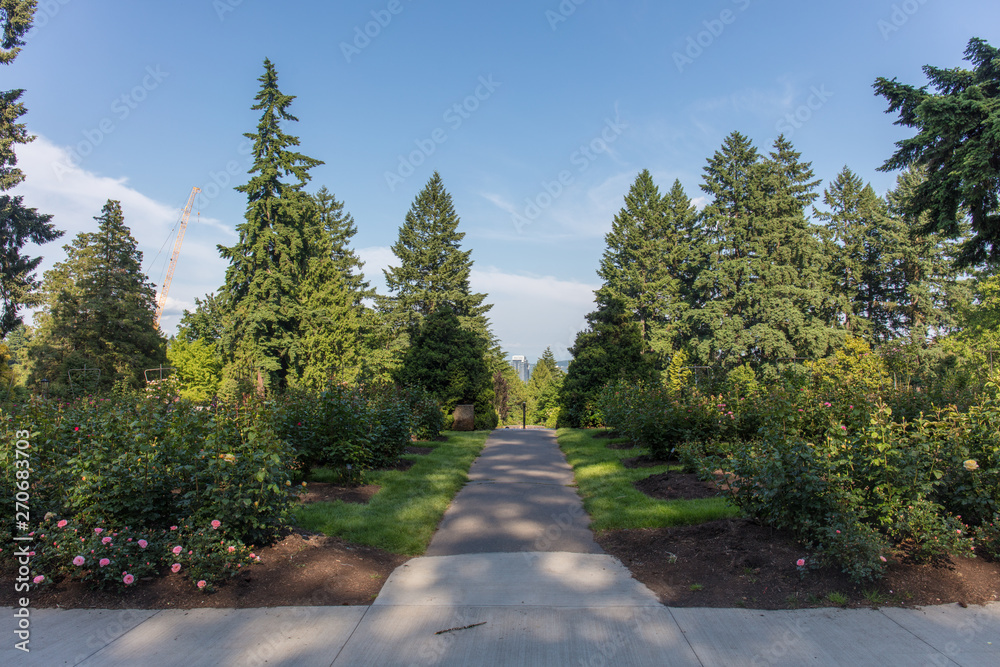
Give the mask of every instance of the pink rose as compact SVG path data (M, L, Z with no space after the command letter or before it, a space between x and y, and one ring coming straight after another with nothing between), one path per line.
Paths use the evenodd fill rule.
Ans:
M64 519L58 522L57 525L58 528L62 528L66 526L68 523L68 521Z
M806 563L805 559L798 559L795 564L799 567L803 567L807 564Z
M43 582L45 579L44 575L37 575L33 580L34 584L39 584Z
M228 552L231 553L235 551L235 547L233 546L229 546L228 548Z
M218 520L215 520L211 521L211 526L213 529L217 529L221 526L221 522Z
M180 554L182 550L182 546L178 545L171 550L175 554Z
M79 567L80 566L84 565L85 561L85 560L83 556L76 556L73 560L73 564Z
M95 528L95 533L100 534L102 531L103 533L103 528L97 527L99 528Z
M249 558L253 559L257 557L256 556L252 551L249 555Z
M140 547L140 548L144 549L147 547L148 543L145 539L141 539L137 542Z
M883 562L887 562L887 559L883 556L879 556L880 560Z
M207 582L205 580L201 580L197 582L197 587L200 589L205 587Z
M110 560L106 558L102 558L99 562L99 566L103 568L104 567L110 564Z
M171 570L174 574L175 573L179 572L181 568L181 564L179 563L175 563L171 565Z
M106 536L101 540L103 544L109 544L112 540L112 538L110 536Z
M133 583L134 581L134 576L130 574L125 574L123 578L123 581L125 585L129 585Z
M173 531L177 530L178 527L175 525L170 527L170 530Z

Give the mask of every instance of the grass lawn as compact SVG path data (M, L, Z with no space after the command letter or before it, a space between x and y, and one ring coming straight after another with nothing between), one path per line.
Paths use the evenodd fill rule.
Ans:
M634 449L620 450L608 449L605 445L624 441L593 437L603 430L558 429L557 435L558 442L573 470L585 508L592 519L591 528L596 531L621 529L656 528L697 523L738 516L740 511L723 498L666 501L652 498L633 488L633 482L669 470L680 470L680 466L659 466L651 468L628 469L623 466L621 460L638 456L639 451Z
M352 542L378 547L398 554L418 555L424 552L449 503L466 482L469 468L481 451L490 431L471 432L445 432L449 440L441 442L418 442L413 445L434 448L430 454L403 456L417 462L407 471L378 471L367 474L366 483L379 485L382 489L366 504L354 504L341 501L313 503L296 510L295 524L307 530L337 536ZM316 481L325 481L322 470L316 470L311 477Z

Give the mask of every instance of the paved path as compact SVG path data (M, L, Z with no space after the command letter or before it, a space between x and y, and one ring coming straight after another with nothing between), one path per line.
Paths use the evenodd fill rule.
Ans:
M454 498L428 548L426 556L527 551L544 552L603 553L589 529L589 519L575 490L572 470L556 444L553 431L534 429L502 429L494 432L469 472L469 482Z
M435 555L412 559L395 570L371 607L294 607L263 609L141 610L32 610L30 655L14 650L12 610L0 610L9 625L0 624L0 665L78 665L90 667L267 666L522 665L690 665L703 667L753 665L1000 666L1000 604L965 609L952 605L920 609L763 611L739 609L672 609L664 606L615 559L599 551L590 535L565 467L550 432L495 431L472 471L473 480L455 499L431 545Z

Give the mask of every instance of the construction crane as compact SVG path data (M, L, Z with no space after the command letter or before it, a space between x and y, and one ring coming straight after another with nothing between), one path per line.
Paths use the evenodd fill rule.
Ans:
M196 195L200 192L200 188L193 187L186 205L183 211L181 219L180 226L173 250L166 276L157 301L155 316L155 326L159 328L159 324L169 291L179 255L188 222L194 203Z

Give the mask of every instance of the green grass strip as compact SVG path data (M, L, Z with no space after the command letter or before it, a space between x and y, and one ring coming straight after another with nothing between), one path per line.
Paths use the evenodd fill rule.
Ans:
M355 543L373 546L404 555L419 555L425 551L449 503L468 480L468 470L481 451L490 431L464 432L445 432L449 440L442 442L418 442L413 445L434 448L430 454L403 456L416 462L408 471L380 471L367 474L366 483L379 485L382 489L366 504L354 504L341 501L308 504L296 510L294 523L307 530L337 536ZM322 478L322 471L317 471L313 478Z
M573 470L585 508L592 520L591 528L596 531L621 529L654 528L693 524L738 516L739 510L724 498L667 501L652 498L634 488L633 483L646 477L671 470L680 470L679 466L662 466L634 469L625 468L621 460L637 456L639 451L635 449L619 450L608 449L606 445L622 441L593 437L603 430L558 429L557 440Z

